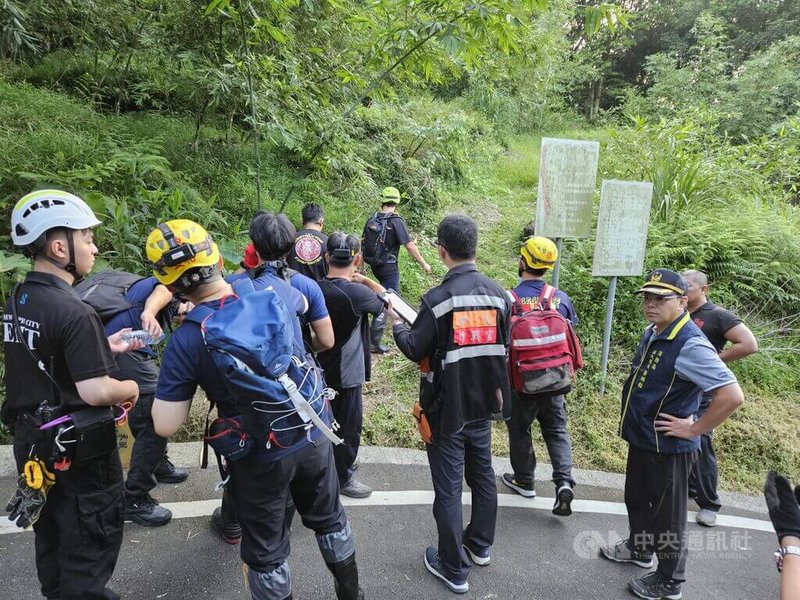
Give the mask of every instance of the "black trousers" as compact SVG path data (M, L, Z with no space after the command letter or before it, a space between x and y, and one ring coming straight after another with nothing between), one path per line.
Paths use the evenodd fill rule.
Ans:
M156 468L166 454L167 440L158 435L155 431L152 416L152 407L154 399L154 394L141 395L128 416L130 428L135 440L132 451L130 466L125 484L126 492L130 497L148 493L156 486L157 482L153 474Z
M658 559L657 571L662 575L678 581L685 581L685 567L688 554L687 537L688 477L697 456L696 452L675 454L657 453L629 446L624 496L628 513L631 543L639 551L649 554L655 552Z
M395 262L376 267L371 267L374 276L383 287L387 289L393 289L400 294L400 277L399 264Z
M553 468L552 479L557 487L564 484L574 487L575 482L572 476L572 455L571 440L567 427L567 416L564 395L538 398L525 394L514 393L512 401L512 416L508 423L510 458L516 481L523 484L533 484L537 461L531 435L531 426L534 420L538 420Z
M335 446L333 450L336 468L340 486L346 485L353 476L353 467L359 450L363 421L362 385L354 387L336 390L338 395L330 402L333 414L340 427L336 434L343 439L343 443Z
M701 435L701 451L690 475L689 482L690 493L695 499L700 509L708 509L718 513L722 506L717 493L718 477L718 466L713 444L713 430ZM702 404L698 413L698 418L702 417L708 407L708 403Z
M242 530L241 558L250 568L263 573L275 570L287 560L290 550L286 511L290 493L304 525L319 535L343 531L347 523L347 518L339 497L339 488L333 458L332 443L323 439L317 447L310 445L278 461L261 462L252 457L229 463L231 480L228 486Z
M103 457L83 463L73 463L69 470L56 473L56 485L50 490L39 520L34 526L37 574L40 582L42 595L49 599L72 600L115 600L120 596L105 587L114 570L122 543L124 511L123 480L119 454L115 451ZM15 440L14 449L17 466L20 472L28 456L29 446L20 440Z
M426 446L434 491L433 513L438 533L438 550L446 576L459 583L466 581L471 565L461 545L466 541L474 548L481 550L488 549L493 544L497 517L497 493L495 476L491 462L491 421L468 422L459 432L440 436L431 444ZM462 477L471 489L472 505L470 522L464 530L462 515Z

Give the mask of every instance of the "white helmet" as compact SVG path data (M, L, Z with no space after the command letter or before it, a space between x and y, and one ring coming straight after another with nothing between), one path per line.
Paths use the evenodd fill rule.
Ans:
M18 201L11 214L11 235L14 245L20 247L30 247L35 251L39 250L35 246L43 245L43 239L39 239L48 231L57 228L65 228L73 230L82 230L97 226L101 223L87 204L77 196L64 191L48 189L36 191L28 194Z

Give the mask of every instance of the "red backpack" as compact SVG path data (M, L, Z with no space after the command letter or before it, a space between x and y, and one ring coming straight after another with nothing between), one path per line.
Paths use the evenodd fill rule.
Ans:
M552 300L557 289L545 283L539 298L538 306L526 311L517 294L511 289L510 294L513 298L510 332L509 375L512 387L517 392L528 394L553 396L566 393L570 391L575 370L583 367L582 355L579 341L569 321L552 307Z

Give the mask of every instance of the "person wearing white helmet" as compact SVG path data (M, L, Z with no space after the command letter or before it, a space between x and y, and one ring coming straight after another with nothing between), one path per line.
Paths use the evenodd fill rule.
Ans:
M7 507L18 526L34 525L36 562L42 595L50 599L75 600L112 599L121 597L106 587L115 567L122 539L124 507L122 470L116 444L112 411L95 409L125 403L131 407L138 398L138 385L130 380L118 381L109 376L117 369L112 353L138 349L142 342L128 344L122 340L122 330L107 338L98 314L73 291L73 283L90 272L97 253L92 229L101 223L86 203L75 195L59 190L41 190L24 196L12 210L11 231L12 243L33 260L33 268L7 301L3 321L6 399L0 413L3 423L13 432L15 457L19 471L27 473L30 460L35 460L51 480L42 505L32 506L25 493L26 477L20 478L20 488ZM94 443L76 434L68 444L69 430L91 415L102 417ZM41 431L42 425L60 418L67 422Z

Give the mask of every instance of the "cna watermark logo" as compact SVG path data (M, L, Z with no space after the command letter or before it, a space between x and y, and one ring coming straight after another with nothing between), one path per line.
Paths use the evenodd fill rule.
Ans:
M728 560L748 559L752 550L752 534L746 530L688 530L685 535L685 547L692 557L703 557ZM573 549L577 556L583 559L594 559L599 557L601 546L612 548L620 541L629 537L614 531L585 530L577 534L573 540ZM655 537L647 534L636 534L631 541L635 548L658 552L677 553L682 549L678 534L667 532Z

